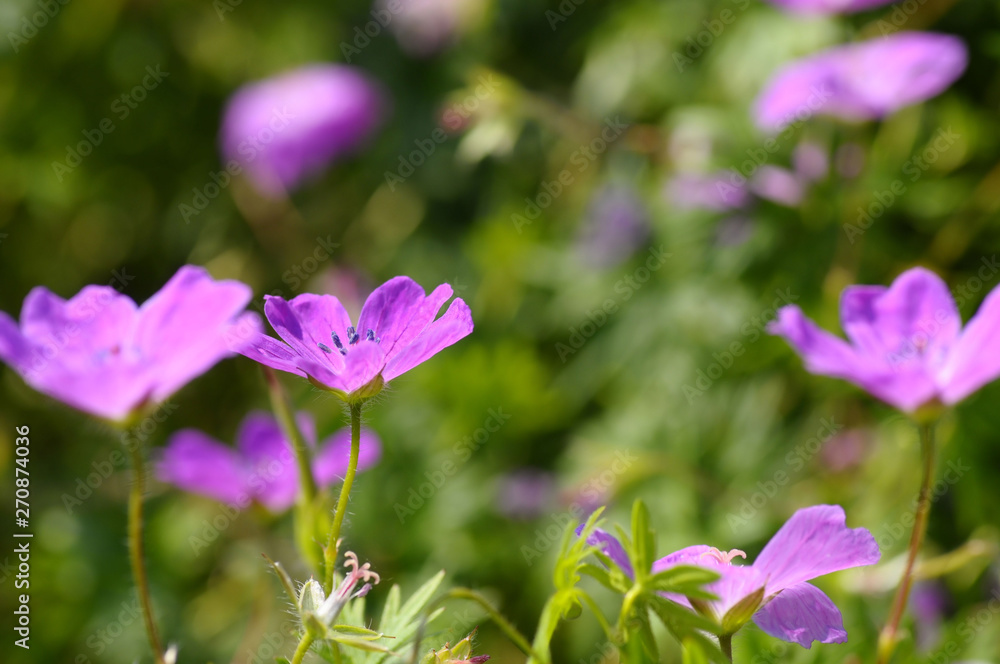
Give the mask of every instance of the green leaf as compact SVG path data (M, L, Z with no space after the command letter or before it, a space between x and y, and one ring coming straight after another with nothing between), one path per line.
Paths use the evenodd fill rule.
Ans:
M297 595L294 589L294 585L291 578L284 569L281 564L270 559L266 554L261 554L272 568L278 577L286 593L291 601L297 605L298 601Z
M733 634L749 621L760 607L763 601L765 589L763 585L758 590L742 599L729 610L723 618L722 623L723 630L727 634Z
M709 664L708 657L697 640L689 636L683 639L682 644L682 660L683 664Z
M694 612L687 608L659 595L649 595L647 601L667 628L676 633L681 637L690 632L699 630L715 634L722 634L722 627L716 622Z
M679 594L698 599L709 600L718 599L716 595L704 590L703 586L719 580L720 576L717 572L705 568L688 565L679 565L660 572L647 579L646 584L654 590Z
M649 572L655 559L655 537L650 525L649 513L647 508L641 500L637 499L633 504L631 525L632 535L631 561L637 581L641 581Z

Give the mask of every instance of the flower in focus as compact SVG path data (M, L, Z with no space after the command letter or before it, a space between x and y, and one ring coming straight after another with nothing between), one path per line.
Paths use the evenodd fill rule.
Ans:
M792 12L806 14L838 14L860 12L875 7L891 3L896 0L767 0L771 3Z
M387 24L402 48L413 56L424 57L433 55L450 45L460 33L477 20L483 13L485 2L480 0L390 0L377 0L373 13L388 17Z
M934 273L922 268L913 268L900 275L890 287L858 285L845 288L840 305L842 325L848 337L846 341L819 328L794 305L783 307L768 328L768 332L784 337L803 359L809 372L846 379L906 413L937 402L953 405L1000 375L1000 353L995 352L995 341L1000 329L1000 291L995 290L988 295L977 313L963 329L957 307L945 283Z
M876 563L881 556L873 535L865 528L847 529L844 509L835 505L821 505L797 510L765 547L752 565L733 565L734 557L746 558L746 554L738 550L726 552L704 545L691 546L659 559L653 564L652 573L658 573L679 565L699 566L717 572L722 577L704 587L719 598L709 602L668 594L668 598L712 618L722 624L732 624L735 631L750 618L765 632L777 638L809 648L814 640L824 643L843 643L847 638L841 614L830 598L808 581L823 575L842 570ZM608 533L597 530L588 539L589 544L599 547L623 571L631 577L632 569L627 555L620 542Z
M646 210L641 200L634 191L626 187L606 187L598 192L591 200L580 235L579 244L580 250L584 257L601 267L609 267L619 264L630 256L649 237L649 222Z
M303 67L243 87L231 97L224 111L220 131L220 149L230 172L237 172L242 168L259 191L270 196L279 196L296 187L304 180L319 173L332 162L354 152L370 138L383 119L385 105L382 92L374 82L358 70L349 66L316 64Z
M184 266L141 307L110 286L89 285L67 301L43 287L35 287L24 300L19 325L0 311L0 358L20 374L28 385L77 409L103 419L122 423L145 407L162 401L230 354L234 337L260 332L258 316L243 312L252 295L251 288L237 281L214 281L202 267Z
M961 40L953 36L934 33L898 33L878 39L835 47L790 64L773 76L755 102L755 115L758 126L769 131L778 131L789 123L813 115L822 114L850 121L869 120L883 117L904 107L924 101L943 92L961 75L967 64L967 49Z
M156 474L160 480L192 493L206 496L231 505L243 505L254 499L272 512L283 512L294 504L299 487L298 468L292 447L271 415L264 412L252 412L244 419L237 433L235 449L222 443L195 429L184 429L172 435L156 466ZM317 485L324 489L346 474L350 452L350 431L346 428L328 438L314 451L313 474ZM380 445L377 435L362 428L358 469L365 469L375 464L380 456ZM300 412L296 420L308 445L315 447L316 433L312 416Z
M266 296L265 315L285 344L260 332L237 349L240 353L269 367L306 377L317 387L333 392L350 404L374 396L389 381L420 364L472 332L473 324L469 307L462 299L456 298L440 318L435 319L439 310L452 295L452 288L446 284L440 285L428 296L413 279L401 276L393 278L373 291L364 304L356 327L336 296L304 294L287 301L280 297Z
M297 600L300 613L304 619L308 616L314 618L325 627L332 627L345 606L353 599L365 597L373 586L380 582L380 575L372 570L370 563L360 564L356 554L347 550L344 563L345 573L343 578L332 591L329 597L325 596L322 586L312 578L306 582L300 590ZM337 540L337 548L341 545L342 540ZM356 588L360 582L362 588Z

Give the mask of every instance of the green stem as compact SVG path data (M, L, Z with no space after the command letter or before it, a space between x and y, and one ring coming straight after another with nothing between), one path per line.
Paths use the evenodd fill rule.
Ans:
M273 412L286 439L291 443L298 468L299 490L296 505L294 524L296 542L303 556L313 569L320 570L322 563L322 553L319 545L316 541L315 500L317 489L311 468L311 452L297 424L291 402L273 370L264 366L265 379L267 383Z
M341 489L325 552L325 581L324 588L327 595L332 594L334 573L338 552L338 542L347 507L350 491L356 474L360 450L360 437L362 404L358 402L350 404L351 430L351 447L348 468Z
M729 662L733 662L732 641L732 637L731 633L726 635L719 635L719 643L721 651L725 655Z
M301 664L306 654L314 641L313 635L307 631L303 636L294 653L291 664Z
M145 489L145 465L140 444L136 441L127 445L129 450L133 469L133 479L128 502L128 537L131 569L142 609L146 631L156 664L164 664L163 650L158 632L155 624L147 574L145 569L143 535L143 504Z
M458 587L450 590L434 604L439 604L449 599L457 599L473 601L486 611L489 616L522 653L529 656L533 656L532 649L528 641L508 619L492 606L488 599L478 592L468 588Z
M913 583L915 565L926 531L932 496L931 487L933 481L936 455L933 423L921 423L920 434L923 474L917 504L913 529L909 543L907 559L903 576L893 601L890 617L879 637L878 650L878 664L888 664L897 645L899 625L905 612L910 591Z

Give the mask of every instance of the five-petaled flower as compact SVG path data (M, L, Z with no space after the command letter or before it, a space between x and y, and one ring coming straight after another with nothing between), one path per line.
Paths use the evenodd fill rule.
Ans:
M788 520L764 548L752 565L733 565L733 557L746 557L742 551L734 550L727 553L706 545L689 546L660 559L652 565L652 572L658 573L679 565L691 565L707 568L720 574L720 578L705 587L719 599L708 602L690 600L671 593L668 598L704 614L724 625L728 611L740 604L763 631L777 638L809 648L813 641L842 644L847 638L841 614L830 598L807 581L826 574L854 567L873 564L879 560L880 552L873 536L865 528L847 529L844 509L835 505L820 505L799 510ZM596 530L588 539L589 544L600 547L615 564L631 577L632 570L627 554L619 541L605 531ZM748 608L741 604L748 601L752 604Z
M282 512L294 504L299 485L298 468L292 448L271 414L258 411L247 415L237 432L235 449L220 442L196 429L184 429L171 436L156 466L156 474L161 481L172 484L186 491L210 497L225 503L242 507L254 499L273 512ZM320 445L313 458L313 475L318 487L325 488L347 473L351 431L344 429L329 437ZM380 457L380 444L376 434L362 428L358 470L372 466ZM308 444L315 447L316 434L314 420L308 413L301 412L297 418L299 428Z
M408 277L399 276L392 279L375 289L365 302L356 327L337 298L330 295L302 294L289 301L273 296L266 296L265 315L284 343L259 333L238 349L242 354L272 368L306 377L317 387L332 392L351 404L378 394L384 384L421 363L471 333L473 326L470 309L462 299L456 298L441 317L435 320L437 313L452 294L451 286L442 283L428 297L421 286Z
M243 312L253 293L249 287L237 281L214 281L202 267L184 266L140 308L131 298L108 286L89 285L67 301L43 287L35 287L26 297L21 312L20 327L6 314L0 311L0 358L18 372L31 387L85 412L110 421L124 422L150 404L160 402L230 354L234 338L260 332L257 315Z
M881 286L851 286L844 290L840 305L842 325L850 341L844 340L819 328L794 305L783 307L768 328L771 333L784 337L803 358L810 372L846 379L858 385L882 400L906 412L912 412L936 402L952 405L1000 375L1000 355L992 350L1000 325L1000 291L995 290L985 299L978 312L963 329L956 305L945 283L935 274L923 268L913 268L900 275L889 288Z

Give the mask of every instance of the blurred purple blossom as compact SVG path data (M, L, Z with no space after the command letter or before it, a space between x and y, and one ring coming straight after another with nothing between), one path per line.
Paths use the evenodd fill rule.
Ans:
M751 180L750 187L754 194L760 197L788 207L795 207L801 202L805 194L805 184L795 173L780 167L769 165L762 165Z
M949 597L944 585L937 581L919 581L914 584L911 593L909 603L916 625L916 642L919 650L925 652L933 648L940 639L942 627L949 604Z
M555 482L553 474L535 469L521 469L510 473L501 478L498 491L497 506L499 512L512 519L532 519L542 514L555 496Z
M769 131L780 130L791 121L818 114L831 116L850 121L869 120L883 117L901 108L927 100L946 90L963 72L967 63L967 49L961 40L950 35L922 32L900 32L881 38L835 47L787 65L773 76L755 102L754 112L758 126Z
M751 199L745 185L734 184L732 171L725 170L708 175L684 173L672 177L666 184L665 194L670 202L677 208L683 210L704 210L721 212L745 207Z
M856 468L864 459L869 449L871 442L871 433L862 429L852 429L838 434L830 438L821 449L821 464L823 468L835 473Z
M387 24L404 50L417 57L424 57L432 55L451 45L465 26L483 12L484 0L376 0L375 11L389 16Z
M783 307L768 328L769 332L783 337L805 361L806 369L814 373L846 379L906 413L937 402L949 405L955 404L1000 375L1000 355L995 342L1000 332L1000 289L993 290L964 328L955 302L945 283L934 273L923 268L913 268L901 274L890 287L861 285L851 286L844 290L840 305L842 325L848 337L847 341L819 328L795 305Z
M617 265L628 258L641 245L648 239L650 231L648 213L639 196L631 188L623 186L608 186L598 191L591 200L582 225L578 242L579 250L585 259L600 267L609 267Z
M161 402L222 359L230 356L232 340L259 332L260 322L256 314L243 312L253 293L249 287L237 281L214 281L204 268L189 265L181 268L160 290L140 306L110 286L89 285L67 301L43 287L35 287L24 300L19 326L5 313L0 311L0 358L18 372L28 385L73 407L103 419L122 422L149 405Z
M772 4L795 13L810 14L841 14L859 12L875 7L890 4L896 0L766 0Z
M827 176L830 167L828 152L825 146L812 141L804 140L795 147L792 156L792 165L797 175L804 180L810 182L821 180Z
M172 435L156 465L156 474L160 481L174 485L181 489L233 505L244 506L251 500L255 500L274 512L284 511L294 504L299 487L298 468L292 448L274 418L266 412L250 412L243 421L237 433L235 448L226 445L195 429L184 429ZM343 429L325 440L314 453L313 473L317 486L326 488L342 477L347 471L350 452L350 429ZM358 470L375 465L381 454L380 444L376 434L362 428ZM298 424L308 444L315 448L316 433L313 418L305 412L297 415Z
M381 88L359 70L345 65L313 64L244 86L231 96L223 113L219 139L223 158L240 166L259 191L270 196L279 196L322 172L330 163L358 150L373 134L383 119L386 104Z

